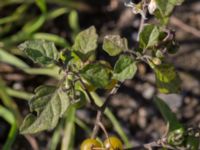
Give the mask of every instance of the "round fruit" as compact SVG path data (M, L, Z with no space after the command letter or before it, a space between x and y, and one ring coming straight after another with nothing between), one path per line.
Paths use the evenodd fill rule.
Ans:
M120 139L114 136L110 137L104 141L104 143L105 147L109 150L123 150L123 145Z
M161 64L161 60L158 58L156 57L152 59L153 63L156 65L160 65Z
M93 148L101 148L102 146L100 142L94 139L89 138L87 139L82 142L80 150L93 150Z

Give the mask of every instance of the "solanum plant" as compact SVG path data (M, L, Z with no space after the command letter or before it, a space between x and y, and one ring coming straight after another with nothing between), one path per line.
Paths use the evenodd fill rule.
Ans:
M117 59L113 66L108 61L96 59L96 51L98 44L98 35L94 26L89 27L81 32L76 36L75 41L71 47L65 47L61 50L57 49L53 42L42 40L34 40L26 41L18 46L31 59L36 63L46 67L55 65L60 68L60 81L55 85L41 85L35 89L35 94L29 102L30 112L24 120L20 128L21 134L32 134L55 128L62 117L68 115L68 113L85 106L86 103L90 103L97 111L97 115L92 134L89 139L97 144L83 150L106 149L116 149L115 145L111 147L107 146L112 144L104 126L101 121L108 102L112 96L116 94L118 89L125 80L133 79L137 71L137 64L141 62L148 64L154 72L158 91L165 94L181 92L180 86L181 80L172 63L168 62L165 58L166 54L172 54L176 52L178 48L174 32L168 28L168 21L171 14L175 7L183 2L183 0L142 0L136 4L130 2L125 5L132 8L134 14L141 13L141 23L138 36L137 46L133 48L128 47L128 42L126 38L119 35L106 35L103 41L102 48L109 56ZM168 131L166 135L155 143L145 144L142 146L150 149L155 146L172 149L186 149L197 150L199 145L199 138L187 130L177 119L175 115L165 103L159 98L155 96L155 103L168 124ZM109 95L105 100L102 105L97 104L94 96L95 90L102 89L110 91ZM95 140L91 140L97 138L99 129L102 129L107 138L107 142L106 146L100 144ZM147 23L147 12L157 19L157 23ZM122 147L119 139L118 143L120 148ZM140 149L138 147L128 149Z

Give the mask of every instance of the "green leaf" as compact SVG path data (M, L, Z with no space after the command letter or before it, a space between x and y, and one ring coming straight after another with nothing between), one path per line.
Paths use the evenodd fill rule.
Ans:
M175 115L171 110L167 104L161 99L157 97L155 97L154 100L157 107L161 113L164 118L167 122L169 126L168 134L167 139L168 143L172 145L178 146L182 144L184 141L185 128L184 127L177 119Z
M52 93L54 93L56 89L56 87L52 86L40 86L35 89L35 94L29 102L30 110L31 112L35 112L34 111L38 113L36 114L40 114L42 112L46 105L48 103L52 96Z
M35 62L38 63L45 65L52 64L58 59L58 52L53 42L42 40L30 40L32 41L27 41L19 45L19 48L25 52L27 56Z
M97 36L96 30L94 26L89 27L88 29L84 30L81 32L76 36L74 45L72 47L73 50L79 52L83 54L87 54L88 53L95 50L97 48L97 44L98 34Z
M159 31L158 27L152 24L146 24L143 29L140 33L139 38L139 44L141 48L148 48L154 46L156 44L157 44L159 36Z
M176 93L180 91L180 85L181 81L179 76L176 71L173 65L166 63L164 64L160 64L162 65L155 66L154 70L156 79L156 83L158 88L161 93Z
M71 103L70 107L74 107L74 108L78 109L84 106L85 106L85 105L87 102L86 97L83 91L79 90L76 90L75 95L75 96L71 102Z
M169 0L169 2L175 5L180 5L186 0Z
M60 117L62 117L64 113L67 109L69 105L69 100L68 96L61 88L57 88L52 86L41 86L37 88L36 87L35 93L36 93L30 101L30 108L32 112L36 112L36 116L34 113L29 114L24 120L20 128L20 132L23 134L31 134L39 132L45 130L53 129L57 124Z
M126 38L122 38L118 35L108 35L104 37L103 45L103 49L111 56L115 56L119 54L123 51L128 49L127 39Z
M158 97L154 97L154 101L156 105L163 117L164 117L165 121L169 123L169 132L171 132L175 130L183 129L183 125L179 122L176 116L171 110L167 104L161 99Z
M131 56L123 55L121 55L117 61L114 67L114 71L113 78L122 82L127 79L132 79L134 76L137 70L136 62L134 60Z
M155 14L156 17L160 20L162 24L167 24L169 19L169 17L171 14L173 10L176 5L180 5L185 1L183 0L156 0L157 9L154 14Z
M165 17L170 15L174 8L175 7L173 3L169 2L171 1L169 0L156 0L156 2L158 9L160 12L162 17ZM173 1L175 0L170 0Z
M81 75L89 82L95 87L98 88L102 88L106 87L109 83L111 78L111 73L110 69L106 66L99 63L95 63L97 64L89 64L81 70Z
M91 62L95 60L96 58L96 51L91 51L86 54L84 54L78 51L74 51L73 53L72 51L73 55L77 56L75 57L79 59L77 60L82 60L79 62L83 63L81 62L91 61Z

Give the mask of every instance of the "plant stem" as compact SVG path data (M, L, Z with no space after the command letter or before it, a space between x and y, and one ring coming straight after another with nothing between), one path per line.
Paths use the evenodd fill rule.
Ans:
M98 109L96 117L95 126L94 126L91 138L95 138L96 137L100 127L99 125L101 122L102 117L106 107L107 107L108 102L111 97L116 94L122 83L118 84L111 90L111 91L109 95L106 99L103 104L100 108L101 109ZM142 30L144 25L145 19L145 17L142 17L141 20L138 34L137 39L139 42L139 34ZM144 0L143 10L146 17L147 9L146 11L147 2L148 1Z
M94 109L99 109L101 108L97 105L96 104L93 98L87 88L85 84L80 75L81 74L79 74L75 72L72 73L77 76L82 85L84 90L88 96L92 105L96 108Z
M116 94L116 93L120 87L121 86L121 82L120 84L115 84L117 85L113 88L109 94L109 95L104 102L102 106L98 109L95 123L95 126L94 126L91 138L95 138L96 137L100 127L99 124L100 123L104 112L106 107L107 107L107 105L111 97Z
M139 36L141 31L142 31L145 21L147 12L147 7L146 9L147 4L147 1L145 0L144 0L143 4L144 2L143 7L144 17L141 17L141 19L138 33L137 37L137 41L139 41Z

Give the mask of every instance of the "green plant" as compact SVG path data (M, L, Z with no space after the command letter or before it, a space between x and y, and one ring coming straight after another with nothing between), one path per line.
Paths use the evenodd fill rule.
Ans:
M140 62L146 63L151 67L155 74L157 88L159 92L167 94L180 92L180 86L181 80L172 63L167 62L165 55L173 53L177 51L177 45L174 32L167 28L169 18L175 6L179 5L184 1L180 0L151 0L149 1L143 0L137 4L129 3L125 5L132 8L134 13L138 13L142 15L141 23L138 35L138 46L133 49L129 48L127 39L118 35L105 35L102 48L110 57L118 58L113 67L108 61L95 59L96 53L98 37L94 26L89 27L77 35L72 46L62 45L65 50L58 50L53 42L41 39L29 40L19 45L19 49L23 51L31 60L46 68L52 67L59 68L59 72L52 74L60 81L55 85L41 85L35 89L35 93L29 102L30 112L26 117L21 125L20 130L20 134L32 134L47 130L53 129L57 126L60 119L64 120L64 134L61 149L73 149L73 141L75 129L74 124L77 122L75 112L79 107L83 107L88 101L97 111L96 121L91 135L92 140L96 138L100 127L108 138L107 133L101 121L104 114L110 119L124 143L124 147L130 147L126 136L113 115L107 107L107 104L111 97L117 93L117 91L124 81L134 78L137 71L137 64ZM152 147L154 146L173 149L178 149L187 148L193 150L198 150L199 138L194 135L189 133L182 123L178 121L175 115L164 101L155 96L155 103L168 124L169 129L165 137L160 140L161 142L145 144L141 147ZM99 96L94 92L99 89L110 90L110 95L102 102ZM157 24L144 23L146 16L147 10L158 20ZM52 139L55 139L56 146L59 140L57 136L60 131L59 125ZM47 11L39 2L38 5L43 13ZM20 61L17 65L23 65ZM119 145L121 150L121 143ZM72 138L66 138L70 136Z

